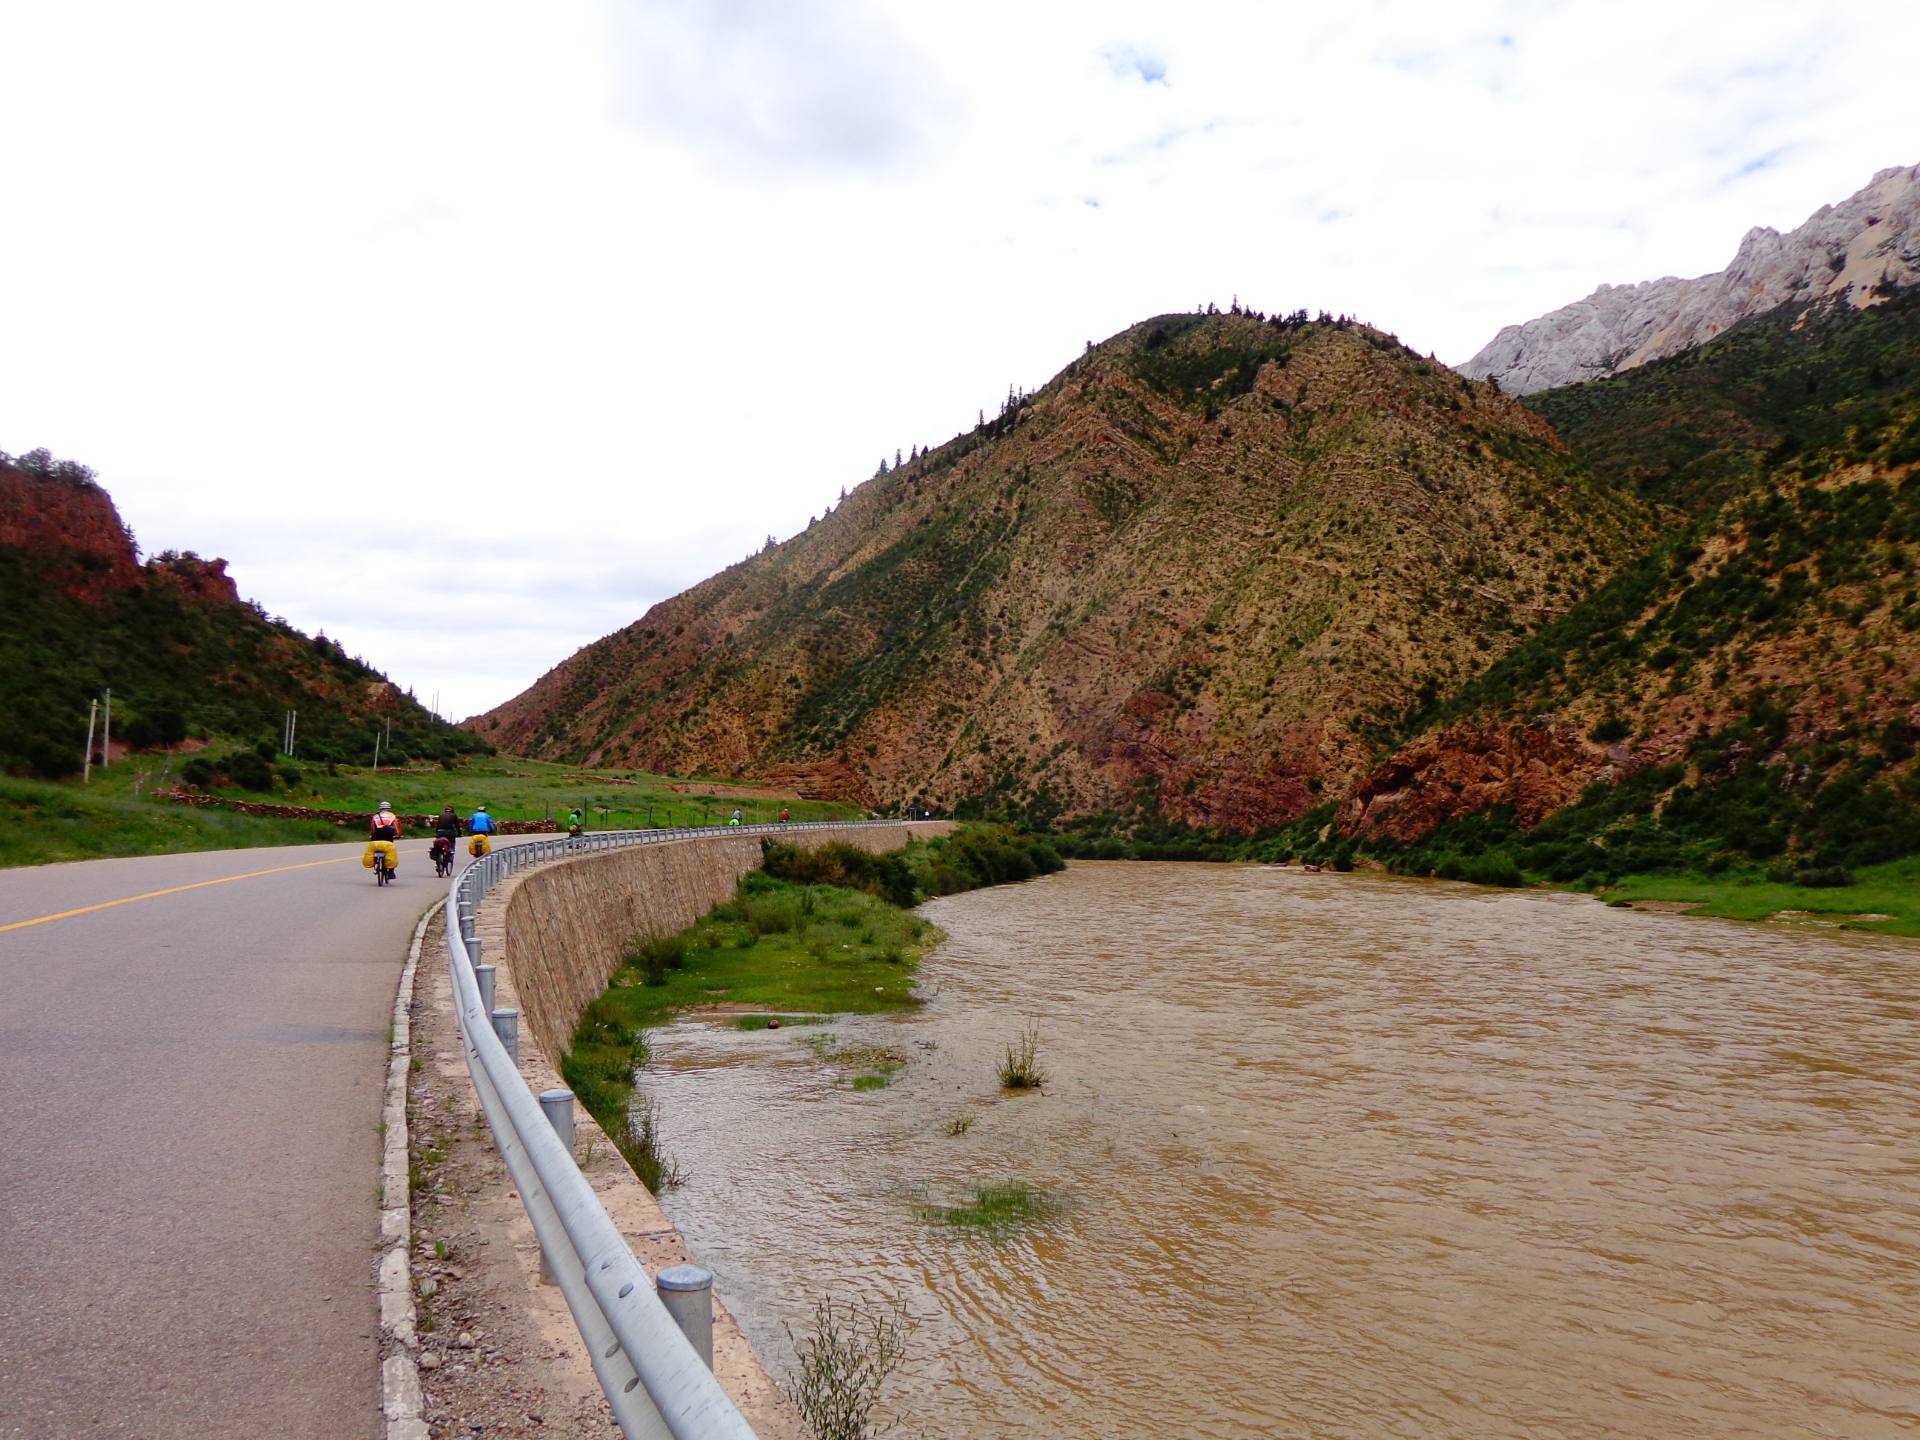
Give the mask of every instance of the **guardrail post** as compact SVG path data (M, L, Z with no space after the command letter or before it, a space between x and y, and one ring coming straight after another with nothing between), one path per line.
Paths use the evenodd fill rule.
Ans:
M490 964L473 966L483 1008L489 1015L493 1013L495 1002L496 967Z
M708 1369L712 1370L712 1273L702 1267L690 1264L679 1264L660 1270L656 1276L656 1290L663 1305Z
M538 1097L543 1114L566 1148L570 1159L573 1155L575 1136L574 1093L565 1087L541 1091ZM541 1248L541 1278L544 1283L554 1284L558 1281L544 1248Z
M490 1010L490 1018L495 1032L511 1059L518 1065L518 1030L519 1010L511 1008L496 1008Z
M571 1154L575 1141L574 1093L565 1087L542 1091L538 1097L543 1113Z

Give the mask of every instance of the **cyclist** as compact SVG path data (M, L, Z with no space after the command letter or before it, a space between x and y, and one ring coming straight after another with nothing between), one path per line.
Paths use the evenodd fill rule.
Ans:
M568 837L573 838L579 838L585 829L582 810L576 807L570 813L567 829Z
M461 820L449 802L436 818L434 828L435 838L433 848L436 860L443 854L450 859L453 855L461 827Z
M491 847L489 836L496 831L496 823L485 805L479 805L467 824L473 838L469 846L469 853L477 858L489 854Z
M370 819L369 842L362 861L366 868L372 868L377 847L385 850L387 869L397 876L398 847L397 842L402 832L401 821L388 802L383 800Z
M736 807L732 812L728 824L731 826L740 826L743 821L742 811Z

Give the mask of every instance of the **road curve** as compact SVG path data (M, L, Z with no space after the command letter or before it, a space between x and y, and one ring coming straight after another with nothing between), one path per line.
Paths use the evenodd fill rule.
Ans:
M0 1438L85 1436L210 1437L277 1435L374 1439L380 1432L376 1299L378 1134L392 1001L412 928L447 885L433 876L424 841L404 841L399 882L381 891L359 863L359 844L240 850L0 870Z

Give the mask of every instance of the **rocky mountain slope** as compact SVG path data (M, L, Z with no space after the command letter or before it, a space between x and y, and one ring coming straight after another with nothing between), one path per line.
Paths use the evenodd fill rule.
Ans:
M435 719L381 675L323 638L310 639L240 599L222 560L170 553L141 562L132 535L89 469L38 451L16 459L0 454L0 694L0 770L56 777L81 768L89 700L113 688L115 747L175 744L196 733L245 739L277 736L284 709L300 710L300 754L307 759L362 757L376 726L392 721L393 753L435 756L477 749L474 737Z
M1295 817L1366 769L1380 732L1407 709L1451 691L1580 599L1656 532L1650 509L1574 464L1545 421L1491 387L1466 380L1360 325L1229 314L1163 316L1115 336L995 420L864 485L805 533L721 573L569 659L520 697L469 724L499 747L551 757L690 772L772 773L873 802L1008 809L1035 817L1141 807L1182 823L1250 829Z
M1375 847L1413 846L1416 870L1449 852L1501 847L1557 879L1726 862L1727 855L1831 866L1867 864L1920 848L1920 290L1908 290L1869 312L1832 304L1809 318L1788 309L1751 321L1710 345L1603 382L1534 397L1596 465L1688 505L1694 514L1600 589L1431 710L1409 739L1354 785L1338 807L1337 832Z
M1460 369L1469 376L1494 379L1511 393L1521 394L1616 374L1705 343L1746 318L1781 306L1837 299L1855 307L1869 306L1893 288L1920 282L1920 166L1882 170L1865 188L1837 206L1824 206L1786 236L1764 226L1750 230L1725 271L1689 279L1667 278L1630 285L1603 285L1587 298L1522 324L1508 326Z

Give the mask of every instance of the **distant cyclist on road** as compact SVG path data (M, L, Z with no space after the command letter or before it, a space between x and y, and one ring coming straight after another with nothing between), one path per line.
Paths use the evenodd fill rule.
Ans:
M434 838L431 853L438 867L451 865L461 828L461 821L450 802L435 819Z
M584 823L582 811L577 807L570 812L567 828L569 838L579 838L584 830Z
M393 812L389 802L382 800L370 820L369 843L363 858L363 865L372 869L376 849L385 849L387 870L397 875L398 848L396 844L402 833L401 819Z
M485 805L479 805L468 823L468 827L473 837L468 847L470 854L477 858L488 854L491 848L490 835L496 832L496 823Z

